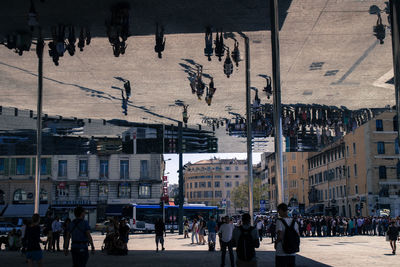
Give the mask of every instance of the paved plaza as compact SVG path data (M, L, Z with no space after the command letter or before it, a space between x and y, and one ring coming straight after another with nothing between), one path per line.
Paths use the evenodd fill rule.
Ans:
M95 241L96 251L95 255L90 257L87 267L102 266L107 267L124 266L131 265L129 266L145 267L149 266L166 267L182 266L199 267L208 266L206 267L219 266L220 262L220 252L207 252L208 245L191 245L189 239L184 239L180 236L176 234L167 234L166 241L166 250L158 253L155 250L154 235L146 234L136 234L130 236L128 256L109 256L99 250L105 236L95 233L93 236ZM390 247L384 237L368 236L356 236L352 237L301 238L301 251L297 257L297 267L338 266L336 267L371 266L381 267L390 266L399 266L400 255L392 255ZM274 250L269 238L263 240L261 246L257 251L257 255L259 262L259 266L274 266ZM62 252L50 253L46 251L44 261L44 266L52 266L63 267L72 265L71 257L65 257ZM5 252L4 250L0 252L0 258L1 266L26 266L23 258L19 253L13 252Z

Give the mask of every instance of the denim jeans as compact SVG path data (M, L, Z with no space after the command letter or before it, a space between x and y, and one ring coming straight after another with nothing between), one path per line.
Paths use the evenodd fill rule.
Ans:
M87 263L89 256L88 249L80 248L71 248L71 252L73 263L73 267L85 267Z
M222 267L225 266L225 262L226 250L228 247L228 250L230 258L231 267L234 267L234 258L232 242L225 242L221 240L221 253L222 251L221 258L221 265Z

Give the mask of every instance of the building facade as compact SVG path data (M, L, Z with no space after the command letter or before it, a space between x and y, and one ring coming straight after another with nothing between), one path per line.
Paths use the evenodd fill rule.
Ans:
M304 203L306 212L314 214L326 214L348 216L379 216L383 210L390 210L392 216L400 216L400 159L395 111L387 110L334 142L326 146L318 152L283 153L283 167L285 196L284 201L290 204L297 199L299 206ZM265 167L265 178L263 182L267 184L270 209L276 209L277 193L275 162L275 155L270 153L264 153L262 157L262 163Z
M209 160L202 160L195 163L190 163L186 164L186 168L184 174L184 185L185 193L184 193L188 203L203 203L207 205L217 205L226 208L226 214L233 214L241 207L235 207L231 198L231 194L234 189L247 180L247 160L227 159L218 159L214 158Z
M308 192L308 181L307 177L308 171L307 159L309 152L283 152L283 185L285 194L283 199L285 203L289 203L291 207L302 210L308 205L307 190ZM261 157L261 164L264 169L265 177L262 181L263 187L267 189L268 203L267 207L270 210L276 210L278 204L278 192L276 176L276 168L275 153L263 153Z
M68 213L71 217L73 208L77 205L82 205L89 211L88 216L89 222L93 225L99 220L105 219L107 206L117 204L121 205L134 203L141 204L158 204L161 196L162 176L165 168L163 156L159 154L113 154L109 155L63 155L43 156L41 170L41 202L50 204L51 211L65 218ZM34 156L24 157L0 157L0 201L2 198L4 204L33 204L35 169L34 171L35 160Z

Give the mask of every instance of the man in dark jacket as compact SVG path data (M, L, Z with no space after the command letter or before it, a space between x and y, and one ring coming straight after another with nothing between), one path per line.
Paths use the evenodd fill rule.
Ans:
M161 243L162 249L163 251L164 249L165 251L164 242L165 224L163 222L161 218L159 218L155 225L155 232L156 238L155 236L156 246L156 250L158 253L158 244Z

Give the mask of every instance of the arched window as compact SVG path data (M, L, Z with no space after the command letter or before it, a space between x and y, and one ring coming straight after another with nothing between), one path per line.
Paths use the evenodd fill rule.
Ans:
M17 202L20 201L26 201L27 199L27 194L24 190L20 189L17 189L14 193L13 200Z
M5 204L5 195L3 191L1 189L0 191L0 204Z
M48 194L46 190L42 188L41 187L40 194L40 201L43 202L47 202L48 200Z

